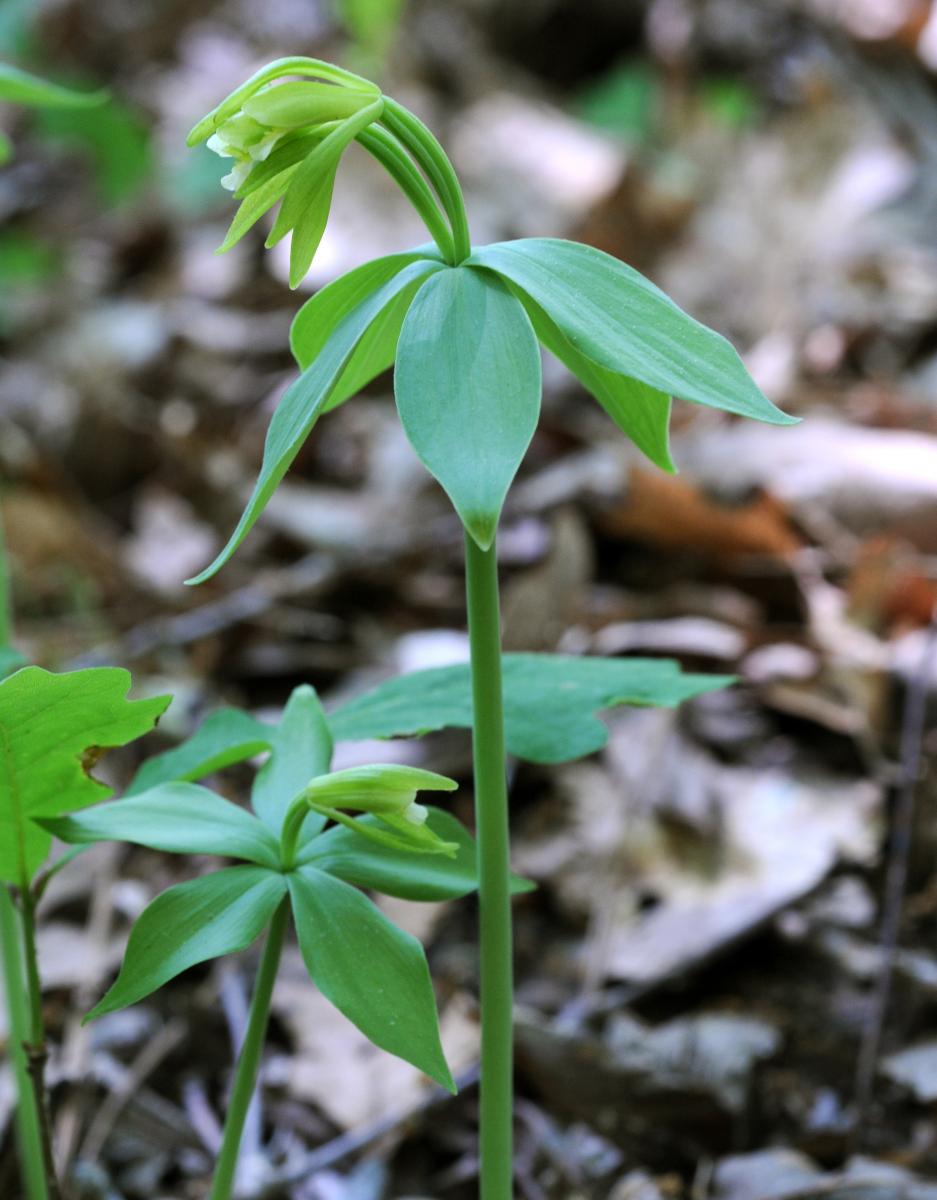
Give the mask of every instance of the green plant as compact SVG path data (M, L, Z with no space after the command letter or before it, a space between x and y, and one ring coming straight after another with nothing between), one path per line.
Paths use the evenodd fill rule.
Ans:
M302 372L282 397L268 430L260 476L236 529L216 561L191 583L209 578L229 559L253 525L321 414L344 402L377 373L395 364L395 392L400 419L415 451L449 496L464 525L480 889L482 1010L481 1189L484 1200L508 1200L512 1192L511 929L498 589L495 536L505 496L536 428L540 401L540 343L572 370L620 428L657 466L672 471L668 437L671 396L778 425L792 423L756 387L730 343L691 318L642 275L594 248L558 239L535 238L472 248L460 183L442 147L419 119L367 80L325 62L287 57L263 68L194 127L189 144L204 142L236 163L226 182L241 203L222 248L235 244L274 204L281 203L267 245L291 233L290 278L295 287L308 270L326 224L337 165L350 143L356 140L388 170L421 215L435 245L365 263L315 294L296 316L290 342Z
M451 1091L454 1084L440 1044L434 996L422 945L387 919L357 888L364 887L411 900L439 900L465 895L476 887L476 858L473 840L451 814L415 803L418 791L452 791L456 782L427 771L401 765L375 765L330 772L333 742L329 725L313 689L305 685L295 690L277 727L267 725L233 709L216 714L188 744L145 764L123 800L43 822L45 828L74 845L114 839L175 853L209 853L237 859L240 863L170 888L151 903L133 927L120 975L87 1019L133 1004L194 964L245 948L267 930L244 1042L238 1060L212 1192L213 1200L230 1197L245 1118L256 1080L272 992L290 912L309 974L324 995L376 1045L409 1061ZM270 756L253 780L252 814L191 781L266 749ZM514 890L525 890L523 881L513 880Z
M90 805L112 793L89 773L103 749L123 745L150 730L169 703L170 696L134 701L126 700L131 680L126 670L98 668L58 675L27 665L0 681L0 882L0 930L3 940L3 962L11 1032L11 1054L18 1084L19 1136L26 1187L30 1200L57 1194L43 1080L46 1051L35 935L35 909L51 874L68 860L61 859L49 870L41 872L51 845L51 835L39 822Z
M78 109L98 106L106 101L106 94L102 92L84 93L46 81L11 64L0 62L0 100L45 109ZM11 146L5 136L0 133L0 164L10 158Z

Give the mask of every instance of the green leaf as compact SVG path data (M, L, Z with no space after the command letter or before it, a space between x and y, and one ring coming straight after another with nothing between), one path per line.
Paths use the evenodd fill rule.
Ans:
M441 839L457 846L457 854L452 858L393 849L364 841L355 833L343 827L335 827L315 838L307 838L298 858L299 865L312 865L349 883L405 899L420 901L433 901L457 898L473 892L478 885L475 842L459 821L445 810L429 807L427 825ZM533 890L534 884L513 875L512 892L516 894ZM373 827L378 819L372 816L364 816L359 823Z
M315 777L328 771L332 755L332 742L330 730L315 690L307 685L301 685L293 691L271 741L271 757L258 773L253 784L251 803L258 816L278 839L281 833L284 817L293 800ZM325 818L311 811L303 823L304 833L317 832L325 825Z
M101 105L107 98L106 91L80 92L44 80L8 63L0 63L0 100L38 107L63 108L80 108Z
M406 266L421 260L440 261L431 251L421 249L376 259L348 272L320 290L305 303L294 318L290 334L291 348L300 368L305 370L317 357L342 319L380 286L390 280ZM393 363L401 327L412 297L405 292L389 305L372 323L358 344L336 384L325 411L330 411L358 392Z
M280 863L278 842L272 833L257 817L209 790L192 783L165 783L134 797L94 807L76 815L42 820L42 826L67 843L82 844L104 841L123 841L170 853L207 854L243 859L277 870Z
M538 338L550 353L557 357L598 401L618 427L656 465L673 474L676 470L671 455L669 441L669 426L671 410L671 396L637 380L606 369L579 352L539 305L522 292L520 296Z
M540 410L541 364L536 338L522 304L498 281L482 273L459 267L443 271L423 284L406 315L398 344L394 389L402 424L419 458L447 492L468 532L484 550L491 545L506 493L534 433Z
M328 874L307 865L287 876L301 952L310 976L328 1000L356 1025L375 1045L406 1060L454 1093L455 1087L440 1044L435 999L425 955L419 941L390 922L361 892Z
M155 170L155 158L150 127L133 108L114 98L100 108L92 109L87 107L44 111L39 118L39 126L45 135L79 146L88 152L93 160L97 186L107 204L117 205L132 199Z
M725 411L779 425L797 423L762 395L729 342L685 313L657 287L633 269L593 247L558 239L524 239L477 248L467 264L490 269L522 290L547 313L578 352L608 370L633 378L662 392Z
M286 890L285 876L260 867L243 865L227 868L172 887L160 895L146 908L133 927L119 976L105 996L84 1020L90 1020L139 1001L188 968L213 958L240 951L250 945L267 925Z
M236 708L222 708L209 715L193 735L177 747L150 758L143 763L125 793L129 797L149 790L162 783L197 780L270 749L275 733L275 727L264 723Z
M509 752L528 761L549 764L573 760L601 749L607 742L607 730L593 713L621 705L671 707L695 696L730 685L732 676L684 674L676 662L662 659L572 657L534 654L505 654L504 659L505 741ZM472 728L472 710L469 664L429 669L392 679L330 714L329 721L335 741L416 735L449 727Z
M126 698L132 681L129 672L114 668L97 668L56 675L31 665L11 675L0 683L0 880L25 887L47 855L52 836L36 823L37 818L58 816L108 798L111 789L90 777L87 770L99 749L124 745L150 730L171 701L169 695L130 702Z
M412 295L426 277L442 270L441 263L424 260L410 264L356 307L340 322L326 346L314 361L287 390L277 408L268 430L260 476L240 522L222 552L206 570L188 582L192 584L200 583L214 575L230 558L258 518L330 399L334 389L353 352L373 321L398 297L408 292Z

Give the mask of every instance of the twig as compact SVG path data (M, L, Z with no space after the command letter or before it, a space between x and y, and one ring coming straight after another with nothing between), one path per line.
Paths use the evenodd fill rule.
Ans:
M316 552L305 557L287 569L272 572L259 583L249 585L189 611L170 617L146 621L119 638L80 655L66 666L69 670L115 662L130 662L165 646L182 646L212 635L264 613L280 600L297 594L320 591L332 583L342 567L336 557Z
M433 1088L417 1107L402 1114L394 1114L380 1119L362 1129L345 1133L312 1151L297 1162L286 1166L267 1179L264 1184L254 1195L254 1200L274 1200L287 1188L308 1180L318 1172L331 1168L347 1157L359 1152L415 1118L451 1100L452 1096L441 1088ZM480 1072L477 1062L455 1078L460 1093L478 1083Z
M879 1058L883 1030L889 1004L907 879L915 812L916 785L920 773L928 691L937 643L937 609L934 610L918 670L909 683L902 718L900 753L901 768L886 875L880 941L882 960L871 1005L870 1016L863 1034L857 1066L855 1090L856 1119L853 1136L855 1146L861 1144Z
M114 1126L125 1106L159 1065L185 1037L187 1026L180 1020L174 1020L158 1030L155 1036L145 1043L141 1051L131 1063L126 1075L119 1086L111 1091L98 1110L82 1143L79 1158L92 1162L97 1160Z

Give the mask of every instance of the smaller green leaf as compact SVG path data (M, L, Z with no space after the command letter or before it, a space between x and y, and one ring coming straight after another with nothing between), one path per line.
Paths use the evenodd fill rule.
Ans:
M608 731L594 713L621 705L672 707L692 697L730 685L734 677L683 673L677 662L661 659L578 657L517 653L503 655L506 747L510 753L529 761L548 764L570 761L601 749L607 742ZM449 727L472 728L471 672L467 663L448 667L432 668L389 680L328 715L335 742L420 734Z
M393 896L416 901L437 901L461 897L475 891L478 885L475 841L457 819L443 810L430 807L426 824L437 837L458 847L454 858L417 854L407 850L398 850L363 841L357 834L341 827L333 828L316 837L306 839L299 855L299 865L312 865L349 883ZM512 875L512 893L519 894L533 890L534 884ZM374 828L378 818L366 815L358 823Z
M440 1043L435 998L423 948L417 940L391 923L361 892L329 874L307 865L289 874L288 882L300 947L309 974L324 995L377 1046L408 1061L453 1093L456 1089Z
M293 691L271 741L271 757L256 775L252 789L251 804L257 815L278 839L281 833L285 815L293 800L314 777L328 771L333 749L330 730L316 692L311 686L301 685ZM326 818L310 811L303 825L304 833L321 830Z
M328 343L314 361L287 390L279 404L268 429L260 475L240 521L223 550L207 569L186 582L196 585L211 577L228 561L255 523L333 394L334 389L366 331L383 310L405 292L411 295L427 276L443 269L441 263L422 260L410 264L349 312L338 325Z
M4 133L0 132L0 166L9 161L12 156L13 149L11 141Z
M579 352L539 305L522 293L521 298L538 338L548 351L558 358L598 401L618 427L657 466L670 473L676 473L669 442L669 425L672 405L670 396L637 380L606 369Z
M197 780L270 749L275 733L275 728L238 709L222 708L210 714L192 736L172 749L151 757L142 764L125 793L127 797L137 795L164 783Z
M10 64L0 62L0 100L23 104L35 107L67 108L94 107L107 101L107 91L81 92L49 82Z
M431 250L422 249L376 259L348 272L318 291L300 309L293 321L290 334L291 348L300 368L305 370L316 358L341 320L369 295L411 263L423 260L440 261ZM393 365L399 334L412 296L405 291L377 316L360 340L335 386L325 411L330 411L361 390L379 374Z
M397 406L404 429L419 458L447 492L467 531L484 550L491 546L505 497L535 430L540 410L541 364L536 338L522 305L499 280L488 274L457 266L440 272L421 286L404 320L398 344L395 383Z
M287 890L284 875L260 867L243 865L227 868L173 887L162 893L144 910L131 932L121 971L115 983L86 1018L86 1022L137 1002L197 963L245 949L261 934Z
M41 825L67 843L81 844L105 841L123 841L170 853L207 854L244 859L275 870L279 867L279 846L272 833L257 817L209 790L192 783L178 782L163 784L128 799L96 806L77 815L43 820Z

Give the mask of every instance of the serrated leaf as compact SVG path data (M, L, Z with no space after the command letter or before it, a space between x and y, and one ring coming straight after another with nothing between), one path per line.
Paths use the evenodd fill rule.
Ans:
M211 791L192 783L165 783L133 797L94 807L76 815L42 820L42 826L64 841L75 845L105 841L123 841L170 853L207 854L243 859L276 870L280 863L278 842L271 831L255 816Z
M730 342L692 318L640 273L595 248L570 241L534 238L495 244L477 249L467 263L494 271L518 287L542 307L577 351L606 369L633 378L668 395L778 425L797 423L769 401L754 383Z
M521 298L537 336L546 349L561 361L602 406L621 431L657 466L670 473L675 473L676 469L670 452L669 431L671 400L669 395L637 380L606 369L579 352L540 306L522 292Z
M541 363L536 338L523 306L499 281L480 272L458 267L444 270L421 286L407 314L398 341L394 384L398 410L404 429L419 458L447 492L468 532L484 550L491 546L506 493L535 431L540 409Z
M260 475L240 521L224 549L207 569L188 582L193 584L202 582L214 575L236 550L261 513L330 399L334 389L353 352L371 323L397 298L408 291L412 294L426 277L443 269L440 263L422 260L409 265L363 301L340 322L326 346L314 361L287 390L279 404L268 429Z
M241 865L224 869L175 886L160 894L144 911L132 929L120 974L112 987L88 1015L87 1021L137 1002L189 968L207 960L246 949L266 927L287 889L284 875L256 866Z
M54 108L66 108L89 107L100 105L108 98L105 91L80 92L47 81L8 63L0 63L0 100L23 104L35 107Z
M301 685L293 691L271 741L272 756L256 775L252 789L251 804L257 815L278 839L281 833L284 817L293 800L313 778L329 770L333 749L330 730L315 690L307 685ZM303 824L303 832L307 835L322 829L326 818L310 810Z
M506 747L510 753L528 761L551 764L573 760L601 749L607 742L607 729L594 713L621 705L671 707L695 696L730 685L733 677L686 674L674 660L576 657L533 654L506 654L503 661ZM417 735L449 727L472 728L472 707L469 665L461 664L449 667L433 668L392 679L328 715L334 741Z
M417 940L390 922L360 891L327 873L306 865L287 876L301 952L310 976L328 1000L356 1025L375 1045L406 1060L454 1093L456 1089L440 1044L435 998L423 948Z
M314 838L307 837L298 857L299 865L311 865L349 883L393 896L416 901L436 901L461 897L477 889L478 884L475 841L459 821L448 812L430 806L426 825L441 839L457 846L456 856L449 858L393 849L365 841L357 834L339 825ZM534 884L513 875L511 892L518 894L533 890ZM377 821L372 815L360 818L360 823L374 827Z
M236 708L222 708L209 715L193 735L178 746L146 760L140 767L124 795L134 796L164 783L197 780L270 749L276 728Z
M22 886L29 882L48 853L52 835L35 823L38 817L56 817L106 799L113 790L91 777L85 767L94 751L123 745L149 731L169 704L169 695L129 702L130 673L117 668L96 668L57 675L31 665L0 681L0 880Z

